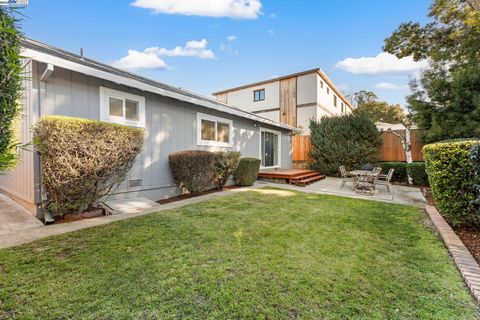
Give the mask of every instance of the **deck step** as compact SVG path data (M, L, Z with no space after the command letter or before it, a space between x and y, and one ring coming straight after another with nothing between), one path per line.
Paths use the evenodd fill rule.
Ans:
M316 174L310 174L305 176L292 178L289 182L298 186L305 186L314 182L322 180L326 178L326 176L319 173L314 173Z

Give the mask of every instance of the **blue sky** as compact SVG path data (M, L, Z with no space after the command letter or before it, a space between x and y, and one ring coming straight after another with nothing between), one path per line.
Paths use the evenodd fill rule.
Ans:
M78 53L81 46L86 56L107 63L153 78L166 83L208 95L217 90L317 67L321 67L345 94L363 89L374 91L383 99L391 103L404 103L409 78L415 75L424 64L380 55L383 42L401 22L410 21L426 22L430 0L230 0L106 0L100 1L30 0L30 4L22 11L26 16L23 22L23 30L28 37Z

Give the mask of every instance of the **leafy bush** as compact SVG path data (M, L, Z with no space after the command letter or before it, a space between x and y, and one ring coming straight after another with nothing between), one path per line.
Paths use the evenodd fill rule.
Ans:
M261 164L261 160L254 158L242 158L234 175L238 185L243 186L250 186L254 184L257 179L257 177Z
M347 170L358 169L365 163L373 163L377 162L379 154L379 148L382 143L380 133L373 122L364 114L349 114L336 117L325 117L318 121L313 119L310 121L311 139L312 148L310 153L310 157L312 161L311 168L328 175L339 175L339 167L343 165Z
M413 182L413 184L418 185L428 185L428 177L425 170L425 163L423 162L414 162L410 163L407 163L406 167L407 171L407 174L412 178Z
M477 215L480 215L480 144L475 144L469 151L469 155L473 169L474 175L474 189L476 193L476 199L471 202L471 204L476 212Z
M219 190L223 189L227 182L230 177L234 173L238 166L240 161L240 152L215 152L215 170L214 183Z
M17 159L16 144L14 141L14 129L13 122L20 112L20 106L17 104L21 97L22 83L22 67L20 57L20 52L21 48L20 43L22 36L17 27L18 21L9 10L0 6L0 171L11 169L15 164Z
M175 182L178 187L187 191L193 195L197 195L203 191L207 190L214 182L214 178L215 154L209 151L193 150L188 150L172 153L169 156L169 165Z
M473 167L469 157L469 150L478 141L470 140L461 141L443 142L431 144L424 146L423 151L426 166L426 170L432 191L432 194L438 208L443 216L453 225L470 224L479 222L479 212L474 210L470 204L475 198Z
M382 168L382 172L383 174L387 174L390 169L394 169L394 173L392 178L392 182L407 183L408 180L407 175L407 163L405 162L381 162L377 165Z
M41 157L42 168L41 179L49 200L47 207L54 215L61 215L71 212L81 212L91 207L101 198L107 195L121 183L134 163L136 157L141 151L144 139L144 129L135 128L92 120L54 116L48 116L40 119L34 128L34 143Z

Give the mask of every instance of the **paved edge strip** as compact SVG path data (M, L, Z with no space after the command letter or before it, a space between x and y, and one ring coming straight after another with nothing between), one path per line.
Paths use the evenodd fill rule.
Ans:
M478 303L480 303L480 267L469 251L460 239L434 206L426 205L425 210L434 224L440 234L448 249L467 286Z

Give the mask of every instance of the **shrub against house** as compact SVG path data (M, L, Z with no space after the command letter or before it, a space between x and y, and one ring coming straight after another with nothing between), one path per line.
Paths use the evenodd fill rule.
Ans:
M42 185L45 189L48 200L45 208L55 215L63 215L70 212L82 212L94 206L103 197L111 193L124 179L142 148L144 140L144 130L137 128L93 120L54 116L48 116L40 119L34 127L34 144L40 155L42 167L41 174Z

